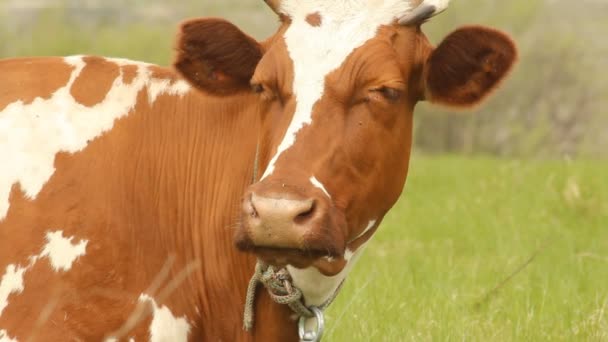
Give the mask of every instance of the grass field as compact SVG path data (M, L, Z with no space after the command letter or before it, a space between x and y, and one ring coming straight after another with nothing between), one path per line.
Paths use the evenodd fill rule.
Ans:
M608 162L511 161L477 158L419 156L412 159L410 175L402 199L389 214L335 303L328 313L327 341L608 341ZM500 282L525 265L523 269L501 286Z

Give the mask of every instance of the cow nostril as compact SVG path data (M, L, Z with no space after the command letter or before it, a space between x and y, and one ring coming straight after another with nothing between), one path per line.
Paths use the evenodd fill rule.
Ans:
M313 216L316 210L316 203L315 201L311 201L310 207L300 213L294 218L294 222L297 224L303 224Z

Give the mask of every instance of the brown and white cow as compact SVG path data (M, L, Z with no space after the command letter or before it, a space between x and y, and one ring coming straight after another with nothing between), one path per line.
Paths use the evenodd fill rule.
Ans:
M285 267L303 294L306 306L317 306L332 298L382 219L400 195L408 172L414 107L421 99L452 107L472 107L486 97L506 75L517 57L514 44L504 33L476 25L456 30L435 49L420 30L420 23L444 8L448 1L425 1L389 0L286 0L269 3L282 19L277 33L260 43L222 19L199 19L186 22L181 28L174 71L143 63L95 57L41 58L3 60L0 69L0 341L98 341L102 340L167 341L288 341L297 339L295 320L289 308L272 302L266 292L260 292L255 304L256 324L251 333L241 329L247 286L258 258L277 267Z

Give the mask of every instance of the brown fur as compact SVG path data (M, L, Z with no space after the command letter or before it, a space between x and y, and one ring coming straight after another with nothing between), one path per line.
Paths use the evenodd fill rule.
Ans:
M119 66L102 58L96 57L84 57L86 65L72 86L70 92L77 102L87 107L91 107L103 101L107 93L111 88L115 79L118 77L120 70Z
M176 317L185 316L192 325L190 339L200 341L295 340L295 329L284 328L293 326L288 308L272 303L263 292L257 300L256 313L260 321L275 322L257 326L253 334L246 333L240 327L247 283L253 269L254 258L237 252L233 247L231 227L238 212L238 202L251 178L256 138L256 134L242 134L257 129L257 106L251 106L253 95L245 94L224 99L191 94L180 100L168 95L159 96L153 107L149 107L146 92L141 92L137 105L130 115L117 121L111 131L90 143L86 149L74 154L58 153L55 162L56 172L35 200L27 199L16 184L10 197L11 207L5 220L0 222L0 269L5 270L8 264L27 265L29 256L40 253L46 230L62 229L66 236L89 240L87 254L79 259L68 273L54 273L44 258L26 274L24 292L9 298L9 305L0 319L0 326L9 331L11 337L26 341L33 333L48 340L102 340L105 335L118 329L134 309L138 296L149 288L170 256L176 257L168 276L161 283L161 289L193 260L201 263L161 304L167 305ZM56 59L37 59L35 64L9 63L14 75L44 73L48 80L63 79L63 63ZM148 340L149 316L138 324L124 339ZM34 330L35 320L48 306L51 316ZM177 76L167 69L157 68L152 73ZM0 75L8 71L0 66ZM1 78L0 84L11 81Z
M122 66L121 69L123 79L123 83L129 85L131 84L137 75L137 66L133 65L125 65L127 66Z
M65 85L69 79L73 68L64 64L59 65L55 76L51 78L48 77L36 67L38 60L34 58L22 58L24 59L5 60L0 62L0 66L3 70L2 80L4 85L0 89L0 111L4 109L9 104L19 100L26 104L31 103L37 97L44 99L50 98L54 92ZM19 68L22 65L30 65L33 67L24 71ZM55 58L56 62L61 59Z
M306 18L307 23L314 27L318 27L322 25L323 19L320 13L316 12L308 15Z

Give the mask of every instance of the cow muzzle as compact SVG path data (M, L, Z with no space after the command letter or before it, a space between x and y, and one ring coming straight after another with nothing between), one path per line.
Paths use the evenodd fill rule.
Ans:
M262 186L254 185L245 196L242 205L242 225L237 229L235 240L237 247L241 250L255 253L260 258L266 262L278 266L283 266L289 264L299 267L307 267L316 260L323 257L328 257L332 258L342 256L345 246L342 221L338 210L334 208L328 198L321 193L305 194L301 191L287 191L284 186L280 187L282 191L274 191L270 189L262 190Z

